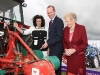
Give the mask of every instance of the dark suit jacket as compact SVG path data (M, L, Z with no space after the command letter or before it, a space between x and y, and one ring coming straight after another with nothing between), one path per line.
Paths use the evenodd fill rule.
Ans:
M62 19L60 19L60 18L56 16L54 20L53 19L53 24L52 25L49 29L49 38L47 42L50 49L50 53L48 54L53 55L60 57L59 56L61 57L62 54L64 50L63 51L63 46L62 42L63 38L63 31L64 25Z
M86 75L86 74L85 70L86 72L85 68L86 70L85 63L85 51L88 44L87 41L88 43L86 31L84 26L82 25L80 25L76 23L73 35L71 42L69 42L69 28L67 27L65 27L64 32L64 36L63 41L64 49L68 49L73 48L77 51L76 52L70 56L67 56L67 67L68 69L66 70L75 74L77 74L77 73L80 67L81 68L82 68L84 72L83 71L84 74L82 75ZM72 67L73 66L75 67Z

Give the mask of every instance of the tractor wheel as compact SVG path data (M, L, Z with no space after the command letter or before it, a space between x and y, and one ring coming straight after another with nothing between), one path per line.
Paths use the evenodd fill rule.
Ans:
M93 60L92 58L93 68L99 68L99 61L97 56L94 56Z
M100 54L98 55L99 63L100 65Z

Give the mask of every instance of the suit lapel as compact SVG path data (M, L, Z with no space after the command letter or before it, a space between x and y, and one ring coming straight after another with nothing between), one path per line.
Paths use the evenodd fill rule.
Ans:
M67 36L68 36L68 37L66 37L68 42L69 40L69 32L69 28L67 27L68 28L66 32L66 36Z
M78 25L76 24L75 23L75 27L73 35L71 42L76 38L77 38L78 29Z
M56 26L55 22L56 23L57 16L56 16L53 21L52 25L49 29L49 34L54 26L55 24ZM49 24L50 26L50 23Z

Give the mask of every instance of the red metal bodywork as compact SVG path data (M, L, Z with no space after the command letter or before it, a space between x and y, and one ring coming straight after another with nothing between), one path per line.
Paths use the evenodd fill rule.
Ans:
M7 41L6 45L1 46L3 47L2 50L3 50L2 54L7 54L4 56L0 56L0 69L2 70L6 70L8 74L9 73L14 73L14 75L22 74L27 75L36 75L34 74L39 75L55 75L55 72L53 64L48 61L49 60L41 59L42 60L38 59L38 58L34 53L30 47L29 49L29 46L24 42L20 36L20 34L17 30L16 32L9 30L8 24L6 22L5 25L6 23L6 28L8 35L6 36L4 36L3 40L5 40L5 37ZM17 50L16 45L18 41L26 48L29 53L25 56L21 55L23 54ZM24 28L22 24L19 24L20 29L21 28ZM27 29L29 26L26 26Z

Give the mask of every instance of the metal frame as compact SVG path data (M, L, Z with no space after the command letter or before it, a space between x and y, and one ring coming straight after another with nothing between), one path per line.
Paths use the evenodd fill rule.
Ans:
M10 19L11 18L6 18L5 15L5 11L10 10L8 9L12 9L10 11L12 15L13 11L13 7L19 5L19 9L21 21L24 25L24 20L23 11L23 7L22 2L23 4L24 0L7 0L4 1L0 0L0 2L3 2L0 4L2 4L1 7L1 9L0 9L3 13L3 16L0 16L0 18L2 18L8 20L12 20L12 18ZM6 4L4 6L2 3L6 3L9 1L12 3L15 3L11 5L9 5L9 2L8 5L9 6L8 8ZM6 8L5 9L3 8L2 7L5 6L6 5ZM13 21L15 21L14 19ZM18 22L20 22L19 20ZM14 6L14 4L15 4L15 5ZM7 1L7 2L6 2L6 1Z

